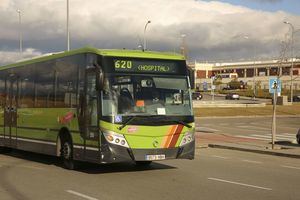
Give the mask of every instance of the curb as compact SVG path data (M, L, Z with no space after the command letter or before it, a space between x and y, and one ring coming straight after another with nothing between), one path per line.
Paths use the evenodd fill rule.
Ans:
M268 151L256 149L252 149L240 147L236 147L224 145L216 144L208 144L208 147L212 148L227 149L232 150L236 150L240 151L256 153L270 155L285 157L294 158L300 159L300 155L284 153L278 152Z

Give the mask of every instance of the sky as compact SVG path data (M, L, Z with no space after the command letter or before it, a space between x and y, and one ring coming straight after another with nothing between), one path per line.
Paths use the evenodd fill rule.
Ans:
M144 27L148 20L152 20L146 29L147 49L158 51L180 52L183 41L185 42L189 60L202 62L225 61L278 58L287 44L290 48L291 29L289 25L282 23L287 20L294 26L296 30L300 28L300 0L224 0L220 1L200 0L93 0L86 1L81 0L70 0L70 22L71 50L85 46L91 46L104 49L138 49L142 43L144 35ZM62 51L66 50L66 0L0 0L0 65L13 62L21 58L27 58L40 55L45 53ZM294 34L294 43L295 55L300 56L300 31ZM22 30L24 52L20 56L19 49L19 30ZM19 26L17 9L21 10L22 25ZM285 55L290 57L290 51L286 51Z

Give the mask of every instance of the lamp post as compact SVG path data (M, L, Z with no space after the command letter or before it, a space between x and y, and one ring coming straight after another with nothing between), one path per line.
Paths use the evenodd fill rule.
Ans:
M291 85L290 92L291 98L290 96L291 100L291 104L293 104L293 67L294 63L293 60L294 62L293 55L293 44L294 40L293 42L294 38L294 27L290 22L286 21L284 21L284 23L289 25L290 26L292 31L291 38L291 58L292 56L291 70L290 74L291 78Z
M256 96L256 89L257 91L256 84L256 79L255 79L258 74L256 72L258 71L256 67L255 68L256 60L256 45L254 45L254 56L253 60L254 58L253 65L254 65L253 72L253 100L255 100ZM242 37L246 40L247 40L251 38L247 35L245 35Z
M70 39L69 24L69 0L67 0L67 51L71 50L70 49Z
M181 51L182 49L182 54L187 61L187 56L186 41L186 34L181 34L182 42Z
M18 8L17 12L19 16L19 49L21 55L22 53L22 29L21 25L22 27L21 16L21 12Z
M147 46L146 41L146 31L148 24L152 23L151 22L149 19L145 25L144 30L143 46L143 51L147 50L147 47L146 44Z

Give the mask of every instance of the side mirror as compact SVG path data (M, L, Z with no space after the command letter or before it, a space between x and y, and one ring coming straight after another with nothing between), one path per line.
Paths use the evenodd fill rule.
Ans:
M190 82L191 89L195 89L195 70L191 68L188 66L187 65L188 74Z
M100 66L96 63L94 64L96 68L96 89L98 90L102 90L104 85L104 74L102 69L101 66Z

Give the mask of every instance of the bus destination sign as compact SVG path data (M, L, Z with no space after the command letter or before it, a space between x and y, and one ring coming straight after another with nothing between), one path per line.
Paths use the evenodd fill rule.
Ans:
M124 72L143 73L169 73L173 74L179 72L179 67L178 63L174 62L166 61L146 60L140 61L142 60L130 60L114 59L114 68L116 72Z

